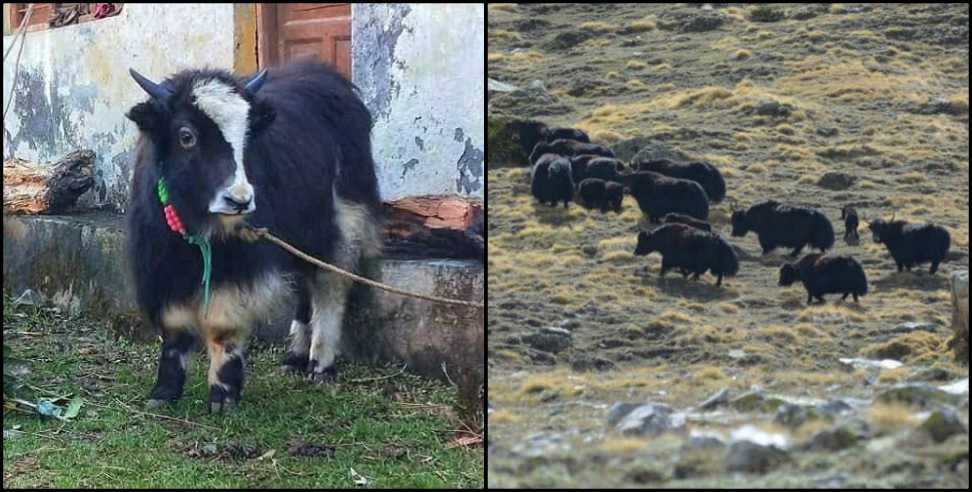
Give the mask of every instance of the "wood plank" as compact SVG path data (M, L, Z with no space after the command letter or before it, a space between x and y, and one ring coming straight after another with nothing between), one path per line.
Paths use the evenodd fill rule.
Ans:
M385 203L385 253L411 256L430 257L472 258L483 260L485 251L483 221L484 209L482 201L452 196L431 195L427 196L409 197Z
M93 185L93 168L95 153L89 150L78 150L70 153L52 166L41 165L20 159L11 159L4 162L3 174L4 184L3 194L4 214L52 214L64 212L74 205L77 199Z

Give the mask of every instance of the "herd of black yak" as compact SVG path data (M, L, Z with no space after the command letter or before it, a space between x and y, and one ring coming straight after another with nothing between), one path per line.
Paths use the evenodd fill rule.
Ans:
M589 209L621 213L625 194L632 196L640 209L654 224L665 223L650 232L639 232L634 255L647 255L656 251L662 255L661 276L675 267L685 278L691 274L694 280L707 271L717 277L716 286L721 285L723 277L736 275L740 266L734 248L708 224L709 205L726 199L726 185L720 170L710 163L701 161L639 160L625 164L607 147L592 143L583 131L570 128L550 128L540 122L521 122L515 130L521 147L530 152L532 195L541 203L555 206L562 202L565 209L572 200ZM779 271L779 284L784 287L800 280L807 291L809 304L814 298L824 303L823 294L852 295L855 301L869 291L866 276L859 261L848 255L826 254L835 244L834 230L828 217L818 208L791 205L770 199L755 204L746 209L733 209L731 220L733 238L755 232L764 255L780 247L793 249L791 258L795 260L806 246L821 253L809 253L794 263L785 263ZM900 271L922 263L931 262L930 273L934 274L949 252L950 236L946 229L935 224L912 224L893 218L889 220L872 220L869 225L874 241L885 245ZM858 244L858 216L853 207L842 207L841 218L845 224L844 240L849 244Z

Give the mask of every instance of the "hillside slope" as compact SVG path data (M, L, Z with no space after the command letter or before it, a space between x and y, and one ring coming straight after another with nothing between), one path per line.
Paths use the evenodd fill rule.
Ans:
M674 273L659 279L660 256L634 257L637 231L646 224L630 196L621 215L536 205L530 196L528 167L499 168L488 171L489 318L490 486L590 486L811 485L835 475L839 486L963 486L968 484L968 433L930 444L915 430L936 406L919 408L872 402L898 383L939 384L968 377L967 362L957 364L944 344L951 337L947 274L968 267L969 149L968 126L968 5L780 4L637 5L633 4L490 4L488 11L488 77L531 90L490 96L489 117L512 116L585 129L595 142L635 150L650 140L718 166L726 177L728 200L712 207L712 225L742 252L740 274L717 288L711 275L689 282ZM762 257L755 236L729 238L730 201L746 206L766 198L820 207L834 224L838 237L835 251L861 260L872 288L858 305L829 295L826 304L807 306L803 286L776 286L784 249ZM737 397L755 386L791 402L850 398L863 403L850 415L826 423L840 427L858 418L869 430L840 453L796 451L827 427L818 422L782 428L773 409L733 409L721 415L689 413L687 429L660 435L621 436L604 423L610 404L655 401L686 412L719 389ZM862 219L860 245L845 245L839 207L850 204L867 219L895 217L946 226L952 237L951 255L934 277L924 268L899 274L884 246L873 242ZM716 432L727 445L733 430L746 423L786 437L790 459L748 479L725 474L727 447L701 451L682 446L689 432ZM840 358L895 359L900 368L849 368ZM950 403L968 428L967 378L965 394Z

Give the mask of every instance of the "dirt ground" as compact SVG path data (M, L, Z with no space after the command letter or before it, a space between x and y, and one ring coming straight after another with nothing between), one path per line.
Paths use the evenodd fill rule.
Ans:
M774 4L760 8L743 4L594 4L490 4L488 11L488 77L528 90L490 96L489 117L533 118L554 126L573 126L587 131L594 141L620 149L637 149L650 139L719 167L726 179L728 199L710 209L712 226L740 250L740 273L717 288L710 274L695 282L674 273L659 279L660 256L634 257L637 231L646 224L630 196L621 215L538 205L529 194L529 168L489 162L488 186L489 486L728 486L968 486L968 431L939 443L921 441L921 423L940 406L877 403L885 392L900 384L940 384L968 377L967 361L957 363L946 345L952 333L948 274L968 268L969 143L968 132L968 5ZM729 236L730 201L746 206L766 198L819 207L831 219L838 237L834 252L852 255L864 265L871 291L857 303L828 295L826 304L807 306L803 286L777 287L778 271L787 249L762 257L754 234L737 239ZM773 409L699 413L697 404L723 388L736 398L755 387L796 404L845 398L861 402L852 414L826 423L839 428L855 417L870 427L854 445L824 453L801 448L825 430L823 424L781 427ZM872 241L865 220L894 215L907 221L940 223L951 233L951 253L935 276L923 268L899 274L885 247ZM745 423L786 438L789 460L747 477L727 473L726 446L700 454L684 445L697 432L716 432L730 447L729 435ZM621 435L604 421L612 404L624 401L661 403L689 413L687 429L655 435ZM860 245L845 244L839 207L852 204L863 215ZM902 367L850 367L840 358L893 359ZM956 409L968 429L967 378L965 393L943 405Z

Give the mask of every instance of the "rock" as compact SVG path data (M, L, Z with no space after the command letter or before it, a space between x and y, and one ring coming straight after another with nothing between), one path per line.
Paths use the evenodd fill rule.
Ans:
M822 188L837 191L844 190L852 186L856 180L856 177L842 172L829 171L823 174L818 181L817 185Z
M828 9L828 4L811 4L811 5L801 8L794 9L788 12L786 17L799 20L806 20L827 13Z
M783 403L777 410L774 422L778 423L789 428L794 429L799 427L810 420L816 420L825 418L817 408L789 403Z
M755 411L764 412L770 412L774 411L781 405L785 403L782 399L765 396L761 390L755 390L746 393L738 397L730 402L730 406L735 410L747 412Z
M725 467L728 472L766 473L789 459L786 451L772 445L766 446L747 441L739 441L731 444L725 458Z
M871 368L882 369L896 369L903 366L902 362L890 359L876 360L856 358L840 358L839 362L855 369L859 368L863 368L867 369Z
M682 444L682 449L687 450L721 448L726 446L726 443L721 439L713 435L701 434L693 434Z
M500 93L513 92L521 89L513 85L498 81L488 77L488 97L492 97L493 93Z
M916 331L923 331L936 332L938 328L937 324L929 322L907 322L896 325L892 330L888 330L890 334L895 334L910 333Z
M853 406L841 399L835 399L819 405L815 408L821 413L832 416L838 416L853 410Z
M607 419L608 425L613 427L632 411L642 405L643 403L622 402L614 403L609 410Z
M718 29L725 21L726 17L721 13L710 11L703 11L697 14L690 15L678 25L679 32L687 33L690 32L705 32Z
M529 19L525 19L514 22L516 32L517 31L526 32L548 28L551 24L550 22L540 19L533 18Z
M770 100L761 102L753 109L753 113L763 116L782 118L789 116L794 108L791 104Z
M932 413L920 427L932 437L934 441L939 443L944 441L952 435L966 433L967 430L957 413L950 408L945 407L937 410Z
M924 368L913 374L906 379L909 382L936 381L947 381L956 376L956 374L944 368Z
M580 355L571 360L571 369L576 372L593 371L601 372L615 369L616 367L615 363L609 360L594 356Z
M631 155L630 161L634 164L643 160L649 160L668 159L676 161L682 161L691 160L689 156L678 150L674 149L666 144L655 140L641 138L637 138L618 143L613 148L616 154L619 159L625 160L625 156ZM632 156L632 150L637 148L637 151Z
M766 5L761 5L753 8L749 13L750 20L756 22L776 22L785 19L785 14L783 10Z
M814 131L819 135L825 137L832 137L838 135L839 132L837 128L831 127L819 127Z
M554 353L558 353L568 348L571 344L571 332L562 328L548 327L542 329L538 332L527 335L523 337L523 341L530 345L534 349L546 352Z
M953 383L946 385L940 386L939 389L951 395L969 395L969 378L964 378L964 379L956 381Z
M684 417L679 415L673 415L671 408L666 405L656 404L644 404L632 410L617 424L616 429L621 433L627 435L654 436L670 430L677 430L684 427Z
M547 50L562 50L571 48L595 36L592 32L579 30L573 31L568 30L560 33L554 37L555 38L543 46Z
M730 391L726 388L723 388L700 404L698 409L705 410L712 410L729 402Z
M592 258L597 255L598 250L596 245L586 245L581 247L581 251L586 257Z
M934 386L924 383L904 383L896 386L883 392L877 396L877 401L901 403L919 406L925 408L934 404L938 404L951 402L954 398L948 393Z
M956 116L968 113L968 104L957 101L950 100L942 97L932 96L925 102L918 107L916 112L920 114L946 114Z
M519 457L526 458L538 458L545 459L556 453L562 453L570 450L570 446L561 435L542 434L534 434L527 438L524 442L514 445L511 449L511 453Z
M967 364L969 360L969 280L968 270L953 272L949 278L953 309L952 318L953 339L949 342L955 353L957 359Z
M849 428L844 426L838 426L838 427L821 431L814 435L804 449L820 451L839 451L854 446L859 441L859 436Z

